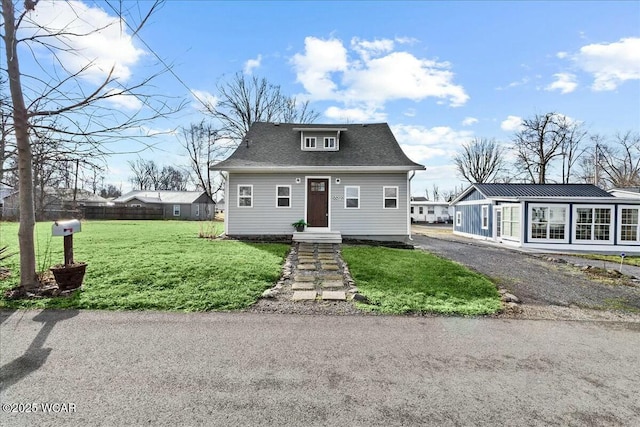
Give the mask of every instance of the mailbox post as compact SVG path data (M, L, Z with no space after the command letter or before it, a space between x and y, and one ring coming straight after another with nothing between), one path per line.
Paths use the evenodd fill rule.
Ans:
M81 231L81 224L79 220L68 220L66 221L56 221L52 226L52 236L64 236L64 265L55 266L51 268L59 288L62 290L71 290L81 287L87 264L83 262L78 263L74 262L73 251L73 234Z
M73 234L81 231L81 223L77 220L70 220L66 221L55 221L52 227L52 236L64 236L64 261L65 265L70 265L74 263L73 258Z

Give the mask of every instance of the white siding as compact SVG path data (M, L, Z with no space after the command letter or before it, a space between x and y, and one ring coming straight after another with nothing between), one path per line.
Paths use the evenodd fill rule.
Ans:
M229 193L226 198L228 228L227 233L231 235L264 235L268 234L285 235L294 233L291 223L306 217L305 206L305 185L307 176L330 176L330 187L329 201L330 207L329 218L331 231L338 231L347 236L381 236L386 235L407 236L407 173L381 174L372 173L362 174L327 174L310 172L310 173L276 174L229 174ZM253 185L253 207L237 209L237 185ZM344 209L344 190L344 186L360 186L360 209ZM276 185L291 185L291 209L276 208ZM383 209L383 186L398 186L398 209ZM298 177L301 183L295 183Z

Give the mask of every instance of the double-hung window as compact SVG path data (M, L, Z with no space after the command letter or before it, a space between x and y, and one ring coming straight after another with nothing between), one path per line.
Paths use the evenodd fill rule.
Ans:
M360 205L359 201L360 201L360 186L344 186L345 196L344 195L345 202L345 209L359 209Z
M484 204L481 208L481 222L482 220L481 228L484 229L488 229L489 227L489 206Z
M622 242L640 242L640 208L629 206L621 206L619 209L620 226L619 233L619 240Z
M179 217L181 213L181 207L178 203L178 205L173 205L173 216L177 216Z
M575 230L575 240L585 242L585 241L598 242L611 242L613 237L612 234L612 208L603 206L574 206Z
M316 137L305 137L305 148L310 149L315 149L316 147Z
M531 240L547 240L559 242L568 242L568 205L546 205L530 204L529 209L530 227L529 231Z
M253 185L238 185L238 207L253 207Z
M291 185L278 185L276 188L276 208L291 208Z
M398 187L396 186L394 187L383 187L383 209L398 209Z
M517 240L520 240L520 205L503 205L502 212L501 236L508 239L509 238Z
M335 149L336 145L336 138L334 137L325 137L324 140L324 148L327 149Z
M457 211L456 214L456 226L460 227L462 224L462 213L461 211Z

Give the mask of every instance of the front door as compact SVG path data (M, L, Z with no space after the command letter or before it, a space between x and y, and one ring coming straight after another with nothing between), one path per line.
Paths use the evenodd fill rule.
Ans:
M329 185L329 179L309 179L307 185L307 222L310 227L328 227Z

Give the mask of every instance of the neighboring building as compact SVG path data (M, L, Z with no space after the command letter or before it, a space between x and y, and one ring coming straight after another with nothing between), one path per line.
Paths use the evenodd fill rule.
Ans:
M616 197L629 198L640 198L640 187L630 187L628 188L614 188L607 191L611 194Z
M229 201L225 214L225 231L227 235L242 237L267 236L292 236L295 241L323 241L340 242L342 237L376 240L405 241L410 235L409 199L411 179L416 170L424 170L423 166L409 160L400 147L387 123L356 125L285 124L257 122L253 124L243 141L228 159L217 164L211 169L228 172L224 197ZM291 224L303 218L309 225L305 232L295 232Z
M44 190L36 187L34 194L36 217L37 220L51 220L75 217L79 216L78 208L86 206L106 206L110 201L87 190L82 189L62 188L51 188L45 187ZM7 196L3 200L3 218L8 219L15 219L19 218L19 191L15 191Z
M473 184L451 203L454 208L454 234L480 239L491 240L509 245L546 250L581 250L599 252L640 252L640 199L616 197L591 184Z
M425 197L411 197L410 211L411 221L415 223L451 223L453 210L447 202L430 201Z
M215 212L215 204L211 198L203 191L194 191L134 190L119 197L113 200L116 207L121 206L132 208L162 207L163 211L163 219L169 219L200 220L207 220L212 219Z
M216 202L216 213L224 213L225 209L225 199L223 198Z

